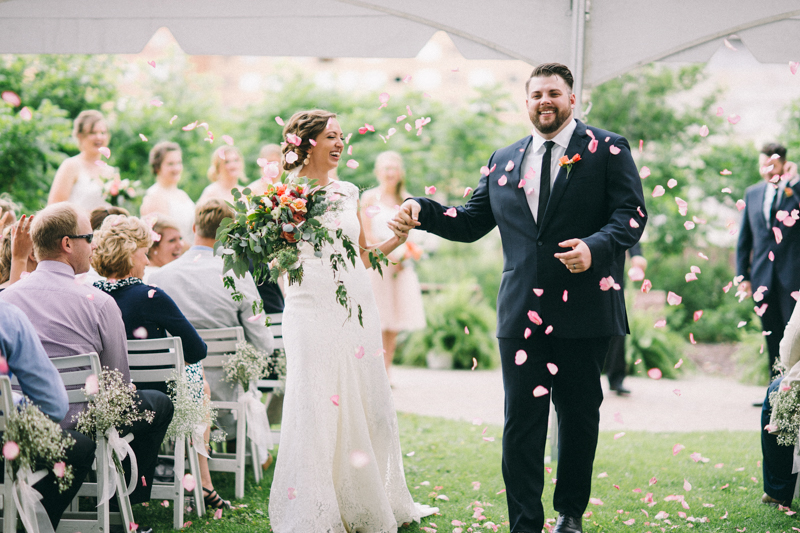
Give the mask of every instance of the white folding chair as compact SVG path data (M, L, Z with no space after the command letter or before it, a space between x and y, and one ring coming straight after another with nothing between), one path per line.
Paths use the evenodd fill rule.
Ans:
M212 406L218 409L232 411L236 420L236 453L214 453L208 462L210 471L234 472L235 476L235 496L238 500L244 497L245 466L248 461L252 463L256 483L260 482L261 476L261 465L254 458L258 457L255 443L250 442L250 453L246 449L247 438L246 423L246 409L237 401L213 401ZM236 352L236 345L244 340L244 333L242 327L238 327L210 329L197 329L198 333L207 345L207 357L202 361L207 377L213 373L221 378L223 372L222 367L225 356ZM239 386L239 393L243 392ZM232 385L230 389L235 390Z
M4 479L0 493L0 506L3 509L2 526L3 533L16 533L17 511L13 495L13 482L11 462L5 460ZM8 376L0 376L0 407L3 411L0 414L0 431L5 432L6 428L6 418L13 408L13 403L11 387L11 383Z
M118 471L114 479L106 479L107 443L104 435L99 430L96 439L95 467L97 474L97 482L84 481L69 509L63 514L56 533L109 533L111 523L124 524L125 530L133 520L133 514L128 496L125 494L127 487L124 475ZM88 401L81 389L89 376L93 374L99 376L101 371L99 356L94 352L86 354L53 358L49 359L59 372L67 391L69 403L82 403ZM105 487L108 483L115 483L120 512L110 513L108 502L99 504L96 511L79 511L78 500L81 496L100 499ZM124 437L130 442L132 435Z
M128 357L131 379L134 383L166 383L175 371L184 372L184 358L181 337L169 337L160 339L128 340ZM195 449L189 445L188 439L182 436L175 439L174 456L160 455L159 458L174 459L174 479L172 483L165 483L154 480L151 489L151 498L160 500L165 499L173 501L173 528L182 529L184 522L184 493L182 482L186 469L185 465L187 456L191 474L197 481L193 494L198 517L203 517L205 512L198 457Z
M284 344L282 332L282 313L266 314L270 321L269 329L273 335L274 343L274 349L284 349ZM267 394L265 401L265 406L269 406L274 390L283 386L282 380L262 379L257 381L256 384L259 390ZM273 441L279 443L280 439L280 430L271 430Z

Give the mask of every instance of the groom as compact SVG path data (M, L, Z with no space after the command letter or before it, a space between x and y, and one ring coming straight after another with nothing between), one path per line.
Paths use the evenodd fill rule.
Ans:
M493 153L468 204L451 210L427 198L408 199L390 225L398 235L416 227L454 241L473 242L498 225L503 242L504 268L497 302L499 343L505 392L505 423L503 441L503 468L512 533L540 533L545 517L541 500L550 395L559 416L559 460L553 506L560 513L555 532L582 531L581 518L590 497L592 468L598 436L599 408L603 398L600 376L610 337L627 334L627 318L621 286L625 251L639 241L646 219L641 183L627 141L617 134L587 126L573 117L572 73L562 64L544 64L535 68L526 84L527 109L534 128L531 135Z

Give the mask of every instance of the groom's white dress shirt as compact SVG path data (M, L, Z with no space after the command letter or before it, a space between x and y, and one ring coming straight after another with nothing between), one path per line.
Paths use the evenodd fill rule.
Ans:
M546 140L533 129L532 134L533 138L522 161L521 175L525 181L524 188L529 206L538 225L538 207L542 161L546 150L544 146ZM559 134L551 140L555 143L551 150L550 189L551 192L559 170L558 161L564 155L577 125L574 117Z

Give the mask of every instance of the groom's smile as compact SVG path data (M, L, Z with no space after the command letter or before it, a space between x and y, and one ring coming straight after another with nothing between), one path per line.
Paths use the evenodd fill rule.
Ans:
M555 75L548 77L540 77L530 78L526 103L530 119L537 131L547 139L553 138L572 118L572 108L575 98L566 82L560 77Z

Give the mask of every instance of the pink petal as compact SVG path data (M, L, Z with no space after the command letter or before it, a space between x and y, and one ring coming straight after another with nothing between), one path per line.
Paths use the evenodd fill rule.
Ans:
M741 117L739 115L733 114L728 116L728 122L734 125L738 123L741 119Z
M91 374L86 378L84 388L86 396L92 396L97 394L99 390L98 376L95 374Z
M678 184L677 180L673 179L669 179L667 184L668 188L672 189L673 188Z
M643 153L644 140L640 139L639 144L639 152L640 154Z
M547 363L546 367L547 365L548 370L551 374L552 375L556 375L558 371L558 366L552 363Z
M225 143L229 145L233 145L235 143L234 142L233 138L228 135L224 135L223 134L222 139Z
M11 461L15 460L18 456L20 452L20 449L17 443L13 441L9 441L4 444L2 449L3 457L8 460Z
M246 319L250 322L257 322L263 315L263 313L259 313L256 315L252 316Z
M710 259L703 253L699 251L698 256L701 258L707 261Z
M9 367L7 361L4 357L0 356L0 373L7 375L9 372Z
M196 486L196 481L192 474L187 473L183 476L182 483L184 489L190 492L194 490Z
M468 196L473 190L471 187L467 187L464 192L464 193L462 197L464 198Z
M289 151L284 155L287 164L291 164L295 163L298 159L298 155L293 151Z
M426 186L425 189L425 194L427 195L431 195L435 193L436 191L436 187L434 186Z
M616 145L611 145L609 148L610 153L613 155L617 155L620 153L621 149L615 146Z
M685 280L687 283L698 279L695 273L690 272L685 275Z
M703 310L698 310L694 312L693 317L694 321L697 322L703 315Z
M639 223L632 218L629 221L630 228L631 227L635 229L639 227Z
M151 106L160 107L163 105L163 102L157 99L151 99L149 103Z
M695 228L695 223L691 221L685 221L684 224L685 229L687 230L691 230Z
M525 339L529 338L532 333L532 332L530 328L526 328L524 332L524 337ZM800 293L800 291L794 291L799 293ZM800 295L800 294L798 295L799 297ZM797 299L797 298L798 297L794 298ZM4 372L7 373L7 372L8 371Z
M640 179L645 179L652 174L648 166L643 166L639 173Z
M358 359L364 358L365 350L363 346L356 347L355 356Z
M28 121L32 119L32 113L30 109L26 106L27 107L24 107L20 110L19 115L22 120Z
M782 240L782 232L780 228L774 227L772 228L775 238L777 244L780 244Z
M524 188L525 184L526 186L526 181L524 178L520 180L518 184L518 188Z
M789 66L791 74L796 74L798 69L798 66L800 63L792 61L789 61Z
M662 376L662 371L658 368L651 368L647 373L650 378L655 380L659 380Z
M499 186L503 186L507 184L507 177L506 175L502 175L498 180L498 184Z
M709 129L708 129L707 125L703 125L700 129L700 133L699 131L701 137L707 137L709 133Z
M615 434L613 438L615 439L613 440L617 440L625 435L625 432L622 432Z
M103 146L103 147L98 148L98 152L107 158L110 158L111 152L110 154L110 149L107 147Z
M747 326L747 321L741 321L737 324L737 328L740 328L745 326L746 324Z
M690 491L692 490L692 486L685 478L683 487L685 491Z
M21 104L21 100L19 96L15 93L11 91L4 91L0 97L4 101L8 103L13 107L17 107Z
M352 159L347 161L346 166L349 168L354 169L358 168L359 164L356 160L355 160Z
M652 195L653 199L664 195L665 191L664 187L660 185L656 185L653 190Z
M66 465L65 462L61 461L60 462L56 462L53 466L53 471L57 478L63 478L65 474Z
M543 289L535 288L534 287L533 291L536 296L540 298L543 293Z
M589 143L588 148L591 153L595 153L598 147L598 140L594 139Z
M518 350L515 355L515 364L519 366L525 363L527 359L527 353L523 350Z
M645 272L639 267L632 267L628 272L628 276L631 281L638 282L644 280L645 276Z
M673 456L675 456L686 447L681 444L675 444L673 447Z
M140 139L144 142L147 142L148 140L148 138L144 135L140 133L139 135Z
M590 498L589 502L594 505L602 506L604 504L601 499L595 498Z
M338 395L334 395L330 397L330 399L335 406L339 406L340 404L340 396Z
M457 216L457 211L455 207L451 207L445 211L444 215L447 216L454 218Z
M148 298L150 298L152 299L157 290L154 289L152 289L148 291Z
M721 116L725 113L724 112L722 107L718 107L716 111L716 116Z
M288 490L288 499L290 500L292 500L296 499L297 495L296 489L292 487L289 487Z
M729 282L726 286L723 287L723 292L726 293L730 290L733 284L733 282Z
M222 508L218 508L215 512L213 518L216 520L218 520L222 518L222 514L223 512Z
M552 332L554 328L552 325L548 325L546 329L545 330L545 334L548 335Z
M148 333L145 327L137 327L133 332L133 336L138 339L145 339L148 337Z
M641 290L642 291L640 292L647 293L651 290L652 286L652 282L648 279L644 279L642 285Z
M765 303L760 306L753 307L755 312L759 317L763 317L763 316L769 304Z
M549 390L543 386L542 385L538 385L533 391L533 396L538 398L543 396L549 394Z
M539 315L536 311L529 310L527 315L530 321L537 325L542 325L543 321Z
M667 300L669 305L678 305L682 302L682 297L671 291L669 291L667 296Z
M154 68L156 67L156 62L154 61L148 61L147 64Z
M514 169L514 162L511 160L509 160L505 168L506 171L509 172Z
M565 289L562 296L562 300L565 302L567 302L568 298L568 291L566 290Z

